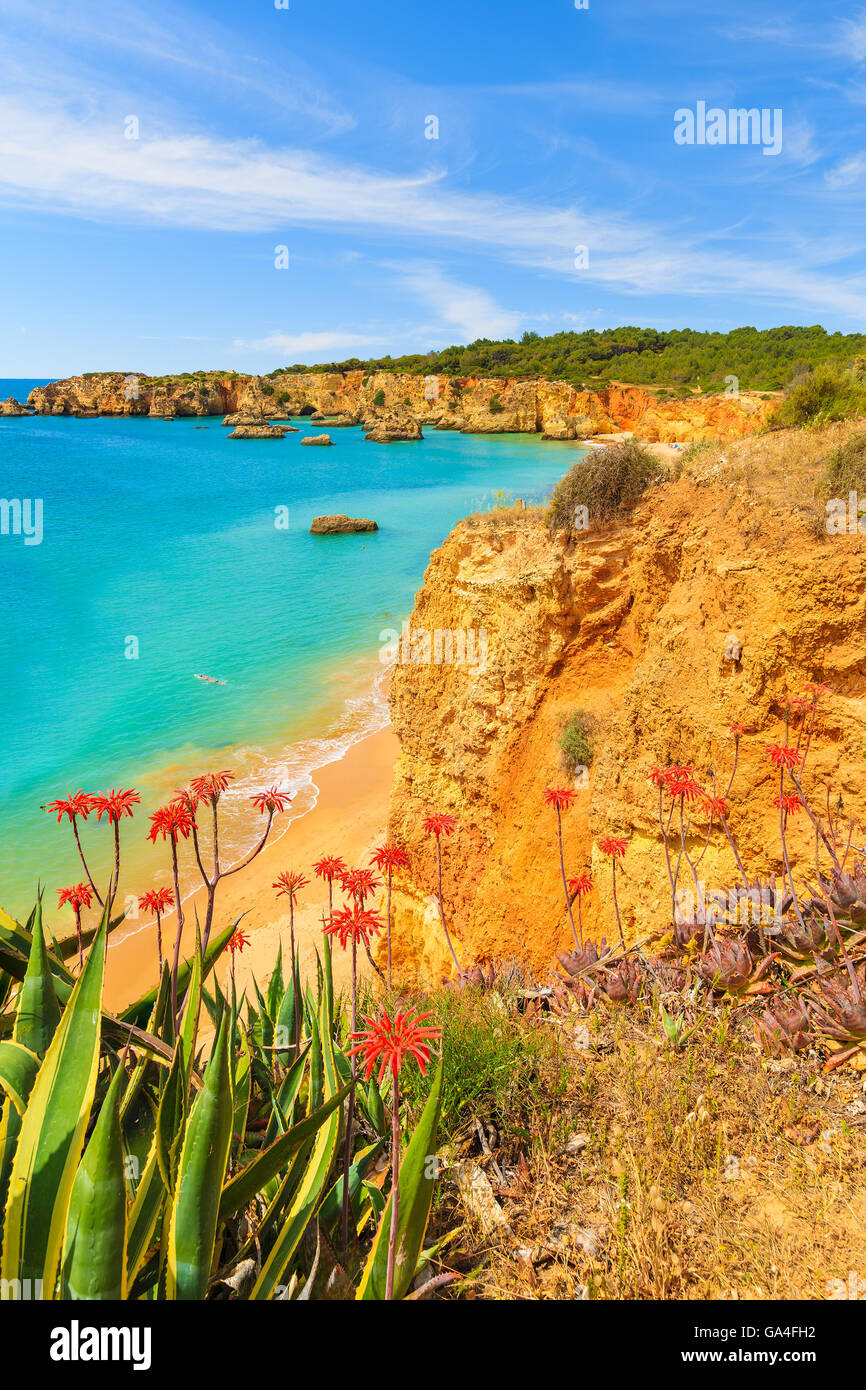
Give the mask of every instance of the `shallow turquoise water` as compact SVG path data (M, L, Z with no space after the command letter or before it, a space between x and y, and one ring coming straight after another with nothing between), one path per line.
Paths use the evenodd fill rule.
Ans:
M170 786L213 766L234 767L251 786L267 776L299 787L314 767L341 754L348 742L384 722L382 700L373 690L382 632L408 616L430 554L462 515L492 505L494 490L540 500L580 453L576 447L527 436L466 436L428 431L423 442L381 446L363 441L360 430L335 429L333 449L300 448L309 423L282 441L229 441L218 420L0 419L0 496L43 500L42 544L24 545L24 536L0 535L0 631L2 644L0 798L0 903L20 912L32 898L38 875L51 891L76 873L68 835L38 808L70 790L136 784L145 803L125 833L143 841L147 813ZM373 517L382 529L373 535L309 536L311 518L330 511ZM34 385L0 381L0 399ZM219 677L226 685L204 685L194 673ZM279 508L288 508L288 529L275 526Z

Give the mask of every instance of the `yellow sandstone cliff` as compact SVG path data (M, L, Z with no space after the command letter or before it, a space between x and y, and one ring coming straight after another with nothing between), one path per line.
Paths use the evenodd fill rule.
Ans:
M776 401L746 392L735 398L718 395L666 400L641 387L615 386L599 391L581 391L562 381L432 376L352 371L344 373L280 373L270 377L215 376L152 378L136 373L89 374L56 382L31 392L27 404L41 415L85 414L169 416L215 416L239 411L266 414L271 420L299 414L337 415L372 430L385 417L433 428L450 429L473 433L539 433L550 439L578 439L627 430L648 441L675 442L738 438L755 430L766 421Z
M725 791L735 746L726 726L733 720L746 724L729 818L750 875L782 874L775 774L765 748L784 736L784 700L815 680L831 686L804 788L822 810L842 796L842 816L859 820L853 843L866 844L866 535L826 536L824 498L815 491L822 455L847 432L838 425L825 434L785 432L697 453L679 479L651 489L630 517L571 540L549 536L540 512L494 512L461 522L431 559L411 620L412 633L469 630L475 634L475 665L397 662L391 686L392 719L401 744L389 833L411 851L412 871L395 900L396 948L403 973L433 980L450 971L434 899L435 843L422 833L421 819L431 811L450 812L460 828L443 843L445 902L462 963L520 954L544 972L570 943L556 852L556 813L543 805L544 788L570 785L557 745L565 720L577 709L593 718L596 748L586 786L564 818L567 873L590 869L596 886L583 911L590 934L615 936L608 864L596 849L599 837L612 832L630 841L617 884L627 939L639 939L670 922L668 883L657 822L657 791L646 781L651 764L690 763L703 786ZM733 856L717 829L699 867L708 891L737 883ZM788 824L794 872L808 877L815 849L803 814ZM705 820L700 816L688 850L697 861L703 849Z

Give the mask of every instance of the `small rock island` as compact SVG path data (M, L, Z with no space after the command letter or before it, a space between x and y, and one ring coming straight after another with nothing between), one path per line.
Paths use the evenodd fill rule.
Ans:
M377 523L370 519L355 519L343 514L315 517L310 528L310 533L319 535L360 532L374 532L379 530Z

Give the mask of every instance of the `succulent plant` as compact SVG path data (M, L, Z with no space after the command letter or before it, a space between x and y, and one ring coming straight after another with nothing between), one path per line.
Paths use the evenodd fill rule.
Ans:
M790 1052L797 1053L806 1049L813 1041L810 1032L811 1025L809 1015L800 999L794 998L789 1004L779 1003L773 1009L767 1008L760 1019L754 1022L756 1039L764 1052L773 1057L779 1058Z
M767 955L756 965L745 941L737 938L724 938L719 940L705 953L700 956L696 962L699 973L713 991L738 997L771 994L774 988L770 982L762 978L776 955Z
M627 956L618 962L615 966L601 969L598 974L598 985L604 998L612 1005L619 1006L637 1002L646 979L640 963L634 956Z
M866 985L866 969L853 977L855 982L847 987L835 980L818 979L810 1006L816 1028L833 1054L827 1066L828 1071L848 1061L852 1061L862 1070L866 1069L866 1001L863 996Z

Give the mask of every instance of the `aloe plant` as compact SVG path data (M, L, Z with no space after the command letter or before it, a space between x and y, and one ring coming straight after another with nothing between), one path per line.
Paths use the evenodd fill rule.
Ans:
M234 930L230 926L179 968L176 977L166 961L158 985L117 1018L101 1008L106 944L111 925L107 905L79 977L73 980L55 946L45 940L40 901L25 925L0 915L0 960L9 980L2 986L12 1033L0 1039L0 1197L3 1215L0 1273L5 1296L29 1279L44 1299L205 1299L218 1292L255 1300L310 1297L335 1266L317 1271L336 1243L344 1207L345 1106L355 1087L360 1117L347 1168L354 1265L341 1276L344 1297L354 1295L348 1279L360 1280L359 1298L385 1297L378 1271L390 1236L390 1208L367 1174L385 1142L385 1120L379 1088L353 1079L345 1014L334 993L329 938L325 940L314 987L299 988L296 965L287 983L280 962L264 994L253 981L254 1005L212 980L214 965ZM405 1296L417 1268L430 1209L431 1177L419 1155L433 1152L440 1080L437 1076L427 1110L399 1168L401 1246L394 1297ZM178 1027L172 997L175 980L185 999ZM356 1266L356 1252L370 1246L366 1271ZM316 1258L311 1259L308 1237L315 1230Z

